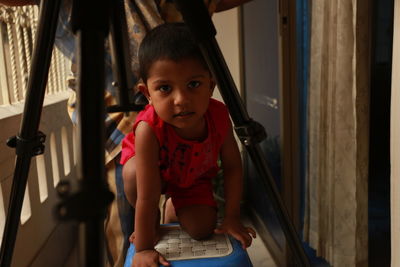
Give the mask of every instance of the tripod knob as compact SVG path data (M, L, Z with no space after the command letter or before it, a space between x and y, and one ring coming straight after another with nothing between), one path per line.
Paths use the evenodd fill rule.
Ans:
M71 185L69 181L64 180L59 182L56 188L58 194L61 198L65 198L66 197L70 194L71 190Z
M16 150L16 154L19 155L28 155L32 157L35 156L39 155L44 153L44 147L45 149L44 143L46 138L45 134L39 131L38 132L37 134L34 138L30 139L25 139L17 135L18 136L13 136L7 139L6 143L8 147L15 148Z

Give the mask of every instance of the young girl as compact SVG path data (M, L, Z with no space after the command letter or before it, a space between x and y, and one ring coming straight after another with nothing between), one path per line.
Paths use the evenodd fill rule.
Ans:
M128 200L135 209L135 227L134 240L136 251L133 261L133 266L156 266L160 263L166 267L170 264L154 248L157 238L157 231L159 224L159 201L161 193L165 193L168 197L165 222L171 222L177 218L182 228L194 239L204 239L215 233L228 233L241 242L243 248L249 247L255 234L253 229L243 226L240 221L240 203L242 192L242 169L240 153L234 137L228 112L224 104L211 98L215 83L197 45L186 26L181 23L159 25L145 36L139 50L139 70L142 81L138 86L147 98L149 102L144 111L140 112L133 127L133 132L124 138L121 162L123 166L124 187ZM218 169L217 161L219 156L221 160L224 177L225 203L225 214L221 225L216 229L217 214L216 203L213 198L212 179L217 175Z

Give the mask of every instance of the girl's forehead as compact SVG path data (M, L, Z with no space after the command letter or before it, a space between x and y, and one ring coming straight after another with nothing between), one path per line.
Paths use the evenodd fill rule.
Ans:
M150 69L154 67L155 66L168 64L171 65L179 66L184 65L198 65L202 66L204 65L201 61L201 60L197 58L187 57L189 58L184 58L177 60L169 58L161 58L154 60L150 66Z
M197 59L193 59L189 58L190 59L185 59L177 61L169 59L162 59L154 61L150 67L148 73L148 77L155 76L166 76L173 75L179 73L182 75L188 75L201 74L207 72L209 72L207 68Z

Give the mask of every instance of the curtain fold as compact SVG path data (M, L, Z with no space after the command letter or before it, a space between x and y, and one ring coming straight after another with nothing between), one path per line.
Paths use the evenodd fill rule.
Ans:
M308 156L304 234L305 240L317 251L317 255L323 257L334 266L368 266L368 165L369 117L369 6L365 0L320 0L310 2L311 22L308 128Z

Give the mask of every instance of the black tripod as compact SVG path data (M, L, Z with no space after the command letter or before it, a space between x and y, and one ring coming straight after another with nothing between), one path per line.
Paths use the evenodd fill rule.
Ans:
M127 59L126 25L124 21L123 0L96 1L95 11L93 10L92 1L74 0L72 9L73 27L78 48L78 74L79 80L78 91L79 131L78 135L80 147L79 173L82 177L78 192L71 193L69 183L62 183L57 187L63 200L56 208L56 214L61 219L73 219L83 222L85 227L85 266L103 266L103 251L104 237L103 222L107 207L113 198L112 193L108 190L105 178L104 155L104 91L98 88L105 88L104 75L104 57L105 53L104 42L108 34L108 26L111 25L112 51L115 69L114 73L120 92L120 106L112 107L112 111L140 110L143 106L128 104L129 66ZM48 72L61 0L41 1L39 24L28 84L27 95L19 134L7 143L16 148L17 158L4 235L0 253L0 266L5 267L10 266L14 247L31 157L43 153L45 136L38 131ZM242 102L215 38L216 33L215 29L202 0L175 0L186 22L198 41L203 54L216 80L222 96L229 109L237 134L247 150L262 179L265 190L269 195L287 241L295 256L299 266L310 266L309 262L294 227L291 222L258 144L266 135L263 127L258 123L250 119Z
M71 184L62 181L57 188L62 200L56 208L56 215L63 220L72 219L84 222L86 259L86 266L103 266L103 245L104 219L107 207L113 199L113 194L108 190L105 178L104 154L105 130L104 124L105 52L104 44L111 25L111 46L113 57L114 76L118 85L120 105L109 107L113 111L141 110L143 106L129 104L128 88L132 88L129 81L132 77L129 73L130 67L127 54L128 49L123 0L103 1L96 1L95 11L92 1L73 1L72 14L72 25L76 38L78 63L79 67L78 104L79 115L78 138L80 145L79 174L81 178L78 192L70 192ZM31 158L44 152L45 135L38 130L45 92L49 67L53 48L61 0L41 1L39 22L32 61L32 68L29 76L26 100L19 134L9 139L8 145L16 148L17 157L6 222L0 254L0 266L8 267L11 263Z

